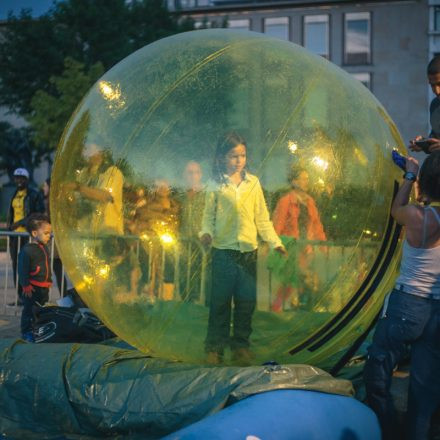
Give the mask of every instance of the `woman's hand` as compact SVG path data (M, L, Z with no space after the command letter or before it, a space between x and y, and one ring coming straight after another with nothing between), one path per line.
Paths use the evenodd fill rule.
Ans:
M200 240L202 244L205 248L208 248L212 243L212 238L210 234L206 233L200 237Z
M414 158L410 156L406 158L406 171L414 173L416 176L418 175L419 167L418 161Z
M288 252L287 251L284 247L285 246L279 246L274 249L274 250L281 255L285 257L288 256Z
M408 146L411 151L418 152L424 151L429 154L430 153L440 150L440 139L434 138L429 138L425 139L421 136L417 136L416 138L410 140L409 146ZM426 152L422 146L416 144L416 142L422 140L422 139L428 143L430 144L427 151Z
M411 151L415 151L416 152L422 151L422 148L415 143L415 142L420 140L423 139L423 136L419 135L412 139L411 139L409 144L408 147Z

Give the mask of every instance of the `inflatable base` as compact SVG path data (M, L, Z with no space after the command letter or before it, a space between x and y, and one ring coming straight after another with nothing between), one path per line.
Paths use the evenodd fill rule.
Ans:
M199 440L203 439L216 440L315 440L381 440L381 435L379 425L375 414L367 407L353 398L344 396L305 390L277 390L254 395L244 399L225 409L192 425L165 437L166 440Z

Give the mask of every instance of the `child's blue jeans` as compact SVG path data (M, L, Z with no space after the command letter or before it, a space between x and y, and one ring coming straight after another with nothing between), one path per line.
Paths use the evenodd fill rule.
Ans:
M249 338L252 331L252 317L256 304L256 269L257 251L243 252L232 250L212 249L212 286L207 337L205 343L205 348L208 353L213 351L223 354L224 348L230 345L232 350L239 348L247 348L249 344ZM234 305L233 314L233 333L230 339L230 334L232 307L232 301Z
M384 310L384 315L379 321L376 328L372 344L368 350L368 356L364 371L364 377L368 404L376 413L382 428L385 439L395 437L395 415L390 390L393 370L411 345L411 360L409 393L408 397L407 432L408 438L416 440L428 439L430 419L440 402L440 300L428 299L394 289L385 303Z

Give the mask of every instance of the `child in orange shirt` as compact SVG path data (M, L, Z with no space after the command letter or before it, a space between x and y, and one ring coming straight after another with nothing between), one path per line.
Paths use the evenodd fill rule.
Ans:
M325 241L326 237L314 199L307 193L309 182L309 177L305 168L291 171L289 178L293 189L279 199L273 214L273 225L278 235L283 236L292 237L296 239ZM291 303L295 306L299 305L299 293L298 288L288 284L283 284L278 289L275 300L272 304L272 310L278 312L282 310L283 303L290 298ZM313 246L307 245L299 255L298 262L301 273L315 285L317 281L308 269L313 255Z

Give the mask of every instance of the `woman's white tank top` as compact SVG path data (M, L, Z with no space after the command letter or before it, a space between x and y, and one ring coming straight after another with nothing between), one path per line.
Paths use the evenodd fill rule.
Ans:
M440 227L440 217L436 210L430 206L425 208L422 244L421 248L415 248L409 245L406 239L404 241L402 259L400 269L400 274L396 282L397 287L407 293L435 299L440 299L440 246L432 248L424 248L426 237L426 226L427 210L430 210L434 215Z

